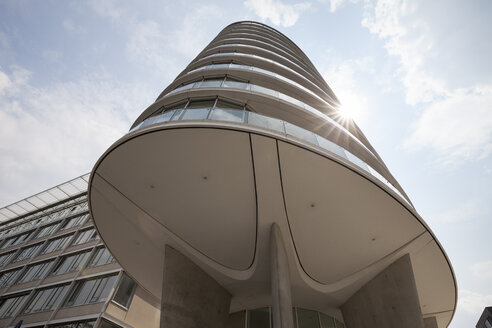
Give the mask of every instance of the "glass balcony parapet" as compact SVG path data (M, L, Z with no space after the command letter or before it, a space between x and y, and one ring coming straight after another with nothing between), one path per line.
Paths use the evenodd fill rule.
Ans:
M398 195L404 202L413 207L404 195L385 178L368 164L351 152L327 139L320 136L312 132L285 121L244 110L230 109L214 107L215 108L200 108L200 114L198 120L213 120L247 124L275 131L275 132L299 139L324 149L348 161L374 177ZM196 117L196 114L190 115L186 113L190 111L198 111L197 107L188 109L173 109L150 117L133 128L129 133L156 124L179 120L189 120L189 117ZM198 119L190 118L195 121Z

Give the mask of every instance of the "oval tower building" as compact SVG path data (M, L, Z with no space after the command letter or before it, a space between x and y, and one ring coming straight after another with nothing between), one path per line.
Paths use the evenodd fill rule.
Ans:
M286 36L264 24L246 21L232 24L223 29L136 120L129 131L103 154L93 169L89 185L89 207L98 231L108 248L127 272L144 288L161 301L161 328L199 327L257 328L398 327L448 327L456 308L456 283L451 265L441 245L362 132L353 121L340 115L340 102L306 55Z

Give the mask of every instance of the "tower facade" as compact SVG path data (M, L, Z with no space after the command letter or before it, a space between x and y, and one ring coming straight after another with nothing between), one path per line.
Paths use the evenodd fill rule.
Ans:
M306 55L287 37L266 25L254 22L238 22L228 26L201 52L136 120L128 133L110 147L95 164L89 183L89 208L98 231L108 248L129 275L161 303L161 327L357 327L447 327L456 307L456 286L453 271L442 247L375 150L354 122L342 116L338 100Z

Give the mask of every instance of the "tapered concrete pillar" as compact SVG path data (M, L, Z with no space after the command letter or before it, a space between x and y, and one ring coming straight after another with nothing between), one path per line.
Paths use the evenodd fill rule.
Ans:
M274 223L271 227L270 240L270 260L271 280L272 302L272 310L273 328L293 328L292 302L290 281L288 261L281 233L278 225Z
M424 326L412 267L409 254L407 254L393 263L364 286L349 299L341 308L346 326L348 328L392 328L396 327L403 328L424 328Z
M229 313L231 295L227 291L205 272L183 255L171 247L166 246L165 251L162 295L161 308L161 328L225 328Z

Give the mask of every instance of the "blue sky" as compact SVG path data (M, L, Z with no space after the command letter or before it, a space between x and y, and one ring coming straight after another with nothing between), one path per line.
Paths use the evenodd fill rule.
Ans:
M219 1L74 1L3 1L0 5L0 206L4 206L87 172L106 148L128 130L132 122L223 27L237 20L258 20L273 26L291 38L310 58L359 125L408 194L419 212L433 230L445 248L454 266L459 286L459 306L451 327L473 327L485 305L492 305L492 259L490 229L492 221L492 168L491 164L492 136L492 1L418 0L307 0L302 2L273 0Z

